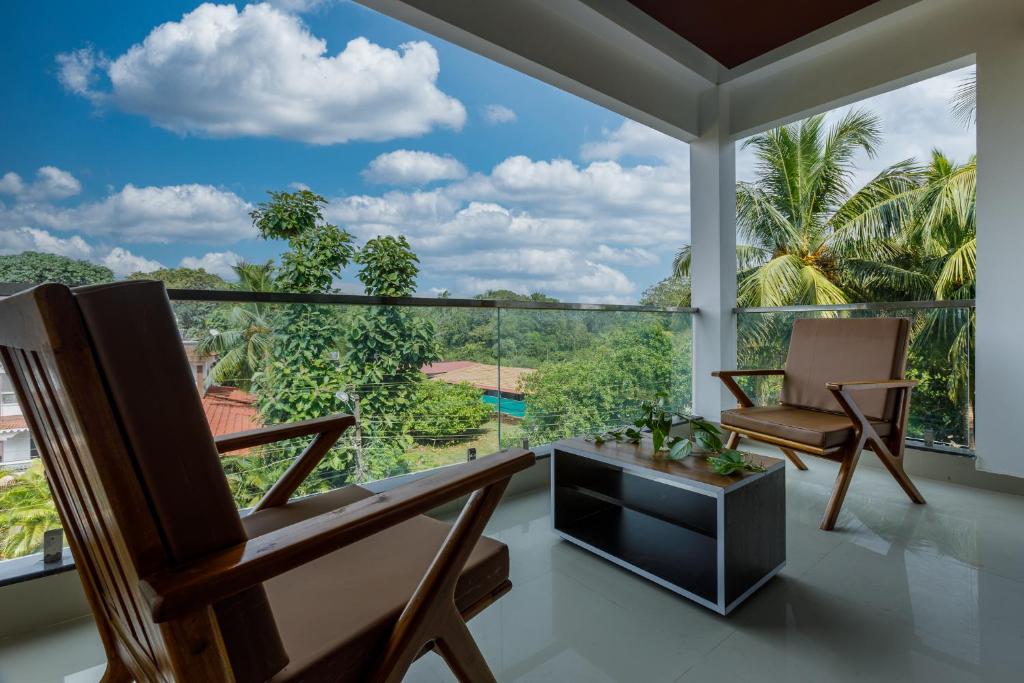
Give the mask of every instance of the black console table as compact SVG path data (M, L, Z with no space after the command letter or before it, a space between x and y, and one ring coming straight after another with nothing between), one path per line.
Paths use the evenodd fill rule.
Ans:
M567 540L723 615L730 612L784 567L785 561L785 471L782 459L748 455L766 468L766 472L726 476L715 474L702 456L693 455L681 460L653 459L650 441L634 444L609 442L599 445L578 438L556 442L551 459L552 516L555 533Z

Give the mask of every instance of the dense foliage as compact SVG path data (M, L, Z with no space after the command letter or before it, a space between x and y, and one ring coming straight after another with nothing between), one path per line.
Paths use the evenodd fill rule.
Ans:
M522 379L522 387L527 396L523 430L531 443L544 443L617 425L630 420L642 402L661 392L668 392L670 405L678 407L690 404L690 364L689 338L673 333L667 325L657 320L635 320L609 330L568 360L542 362L537 370Z
M43 535L47 530L61 526L45 477L42 462L37 460L32 463L25 472L0 477L7 480L0 484L0 560L41 551L43 542Z
M11 283L27 283L34 284L46 282L53 282L73 286L111 282L114 278L113 273L109 268L86 261L73 259L55 254L28 251L18 254L0 256L0 282Z
M412 412L416 405L418 386L425 378L420 368L440 358L432 323L428 317L408 307L396 306L372 306L357 311L346 320L344 336L346 349L339 367L358 396L363 426L357 461L356 478L380 478L407 471L403 454L413 443L409 429ZM415 291L418 260L405 238L385 236L369 240L354 258L361 265L358 274L367 295L399 297L412 295Z
M481 401L481 391L467 383L451 384L439 381L423 381L418 383L416 396L409 417L408 432L417 442L433 444L465 441L475 436L478 429L494 415L494 408Z

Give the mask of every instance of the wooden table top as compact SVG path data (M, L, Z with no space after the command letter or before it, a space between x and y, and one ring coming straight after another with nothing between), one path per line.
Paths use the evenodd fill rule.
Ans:
M648 437L638 444L610 441L600 444L581 438L572 438L559 441L552 445L556 449L584 455L592 454L605 460L621 462L623 466L630 469L643 468L673 477L698 482L703 485L723 489L731 489L745 480L762 476L767 472L743 472L730 475L723 475L715 473L703 455L695 454L677 460L653 457L653 447ZM784 466L784 460L776 458L744 452L745 458L762 466L770 471Z

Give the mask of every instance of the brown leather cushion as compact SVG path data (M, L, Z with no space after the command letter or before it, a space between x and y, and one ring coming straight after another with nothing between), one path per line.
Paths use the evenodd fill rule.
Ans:
M92 345L139 476L139 483L149 501L170 563L182 563L245 541L246 535L227 484L163 283L154 281L132 281L72 289L91 339ZM238 681L263 681L285 665L285 656L264 591L255 587L215 604L219 626Z
M882 318L832 319L801 319L794 322L786 365L781 400L782 404L824 411L841 411L833 395L825 387L826 383L840 381L901 379L904 375L909 324L906 318ZM856 402L866 416L873 419L893 419L896 393L884 390L857 392Z
M272 681L276 682L300 680L306 682L364 680L402 610L442 544L451 526L422 515L264 583L290 662ZM470 558L457 585L456 602L462 611L499 588L509 577L509 551L504 544L482 536ZM251 537L371 496L370 492L355 485L287 504L281 508L263 510L242 519Z
M727 429L732 426L814 447L827 449L846 443L853 433L852 423L848 416L828 412L816 411L788 406L768 406L760 407L739 408L723 411L721 415L721 424ZM886 436L891 430L890 422L872 421L872 424L880 436Z

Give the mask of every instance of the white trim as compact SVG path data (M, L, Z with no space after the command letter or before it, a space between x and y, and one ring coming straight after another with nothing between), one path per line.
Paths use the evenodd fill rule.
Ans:
M673 592L689 599L720 614L724 614L720 606L701 597L637 566L563 532L554 528L555 533L563 539L589 551L602 558L624 568Z

